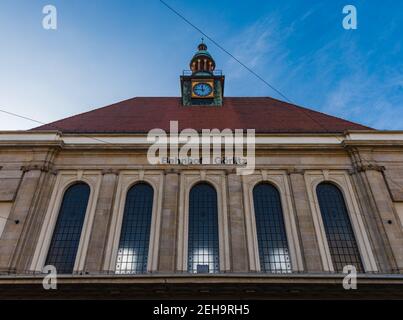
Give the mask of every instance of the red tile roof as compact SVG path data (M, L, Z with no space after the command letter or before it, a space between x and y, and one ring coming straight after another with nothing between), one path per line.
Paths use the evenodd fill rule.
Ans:
M348 130L367 130L371 128L325 114L267 97L225 97L223 106L219 107L197 106L182 106L180 98L174 97L139 97L123 101L101 108L67 118L32 129L33 130L58 130L68 133L145 133L154 128L159 128L169 131L170 120L177 120L179 124L179 129L192 128L196 130L217 128L221 130L225 128L233 129L255 129L257 133L336 133Z

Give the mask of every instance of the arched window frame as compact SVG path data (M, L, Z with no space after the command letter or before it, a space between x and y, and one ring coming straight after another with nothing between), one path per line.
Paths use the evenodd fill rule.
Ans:
M347 210L350 221L358 247L365 272L377 272L378 270L371 246L359 208L358 202L355 195L348 173L342 170L309 171L305 172L305 178L311 210L313 215L313 219L324 271L334 272L334 268L328 244L316 190L318 185L323 182L333 183L341 191Z
M227 188L225 172L219 171L218 170L209 172L201 171L182 172L181 177L179 207L178 234L177 257L177 271L187 272L188 262L188 243L189 221L189 201L190 191L194 185L201 183L207 183L214 187L217 193L218 221L219 250L220 272L230 271L229 229L228 220L227 197L226 199Z
M31 264L30 270L37 272L42 272L46 259L57 221L64 195L68 188L77 183L86 183L90 189L90 193L88 203L76 256L73 273L84 271L85 265L85 260L91 233L99 190L102 176L101 171L81 171L83 170L73 171L58 171L52 194L49 202L48 209L45 215L38 241Z
M218 231L217 229L218 237L218 245L220 241L219 236L219 228L218 223L219 225L219 219L218 214L219 216L218 209L218 194L216 189L215 186L208 182L204 181L200 181L192 185L192 186L189 191L189 209L190 207L190 196L195 187L199 186L200 185L206 185L211 188L215 193L216 197L216 201L217 207L216 206L217 216L217 221ZM186 246L187 244L187 253L189 253L189 241L188 239ZM189 226L190 216L190 209L188 212L188 224ZM189 261L187 260L187 268L187 272L191 272L189 270ZM187 259L188 259L189 258L189 254L187 254ZM189 231L191 230L188 230L188 234L189 236ZM215 273L217 272L212 272Z
M128 191L135 185L141 183L145 183L149 185L153 188L153 199L151 225L147 264L147 272L153 272L157 270L161 219L163 182L163 172L121 171L119 176L114 205L113 214L111 222L103 267L105 271L113 273L116 269L116 263L122 227L125 206Z
M290 251L289 247L290 247L285 224L284 219L284 213L283 206L281 202L281 194L277 187L271 183L266 182L262 182L255 185L252 191L253 196L254 214L255 221L257 221L256 203L256 199L255 195L258 189L258 188L262 187L269 192L273 191L278 197L280 212L277 212L282 220L284 232L277 232L277 235L285 236L286 248L288 250L288 254L286 254L282 257L288 256L290 267L289 271L287 267L285 268L275 268L277 269L272 271L266 270L260 270L268 273L288 273L292 271L292 264ZM262 260L261 252L262 248L260 246L262 245L270 249L271 245L268 240L264 243L259 243L259 231L258 224L255 222L254 227L255 225L256 231L256 236L258 244L259 256L259 265L262 269ZM267 219L268 212L264 210L261 210L260 214L266 216L265 218ZM269 228L269 230L263 230L261 231L267 235L271 233ZM269 217L277 220L276 213L272 216ZM275 258L280 258L280 255L275 255ZM270 189L266 189L267 186ZM274 207L272 203L272 209ZM268 196L268 194L265 195ZM277 221L280 222L280 220Z
M246 224L246 228L248 248L250 269L252 271L261 272L260 262L254 205L253 191L256 186L262 183L270 184L276 188L280 195L284 221L289 251L291 262L292 272L299 272L303 271L303 262L300 245L294 210L292 201L290 188L286 173L282 171L272 171L262 170L261 174L253 175L243 176L243 182Z

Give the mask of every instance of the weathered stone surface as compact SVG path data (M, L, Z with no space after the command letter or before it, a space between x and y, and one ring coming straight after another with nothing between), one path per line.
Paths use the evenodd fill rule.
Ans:
M245 228L245 220L243 200L243 194L241 176L234 174L229 174L227 179L228 191L229 224L230 226L230 244L231 260L232 272L245 272L249 271L248 255Z
M20 178L0 178L0 201L13 201L17 192L18 187L20 182Z
M394 209L393 203L383 176L381 172L373 170L369 170L365 172L370 186L372 195L376 204L377 212L381 220L383 229L387 236L390 248L392 250L397 269L396 271L403 272L403 234L399 219ZM390 261L391 265L394 261Z
M295 205L297 220L297 224L299 231L301 242L301 248L303 251L303 256L305 267L307 272L319 272L323 270L316 234L309 203L309 199L307 193L303 173L297 173L290 173L290 177L292 193Z
M41 175L41 170L33 170L25 173L22 179L18 194L17 194L14 207L5 226L1 239L0 252L0 270L9 270L10 268L15 269L12 265L12 260L13 254L22 235L21 234L25 228L28 215L31 211L34 205L35 196L39 190L39 182ZM15 224L16 219L19 223Z
M388 168L384 172L387 185L391 193L391 194L393 201L399 202L403 202L403 165L402 167L398 167Z
M98 273L102 271L104 254L106 247L106 241L108 236L110 219L113 212L114 195L116 190L117 174L113 172L107 172L103 175L99 192L91 234L89 242L84 270L90 273Z
M178 228L178 203L180 182L179 175L182 170L188 170L187 166L153 166L147 163L146 150L136 150L122 148L111 150L102 144L83 150L73 148L61 150L53 161L53 168L49 170L49 157L45 151L39 148L31 147L24 152L17 150L0 153L0 201L9 201L13 197L14 203L9 219L21 221L17 224L8 220L0 240L0 270L11 270L23 271L28 268L38 241L38 237L53 188L56 170L70 170L74 173L83 170L94 170L113 169L104 172L97 201L95 217L86 257L85 270L94 273L102 271L104 248L111 229L109 223L114 207L113 202L116 196L117 180L113 170L131 170L166 169L163 187L159 252L157 271L163 273L172 273L176 271ZM399 186L403 173L403 158L397 150L387 150L377 151L374 146L371 154L363 154L366 159L372 157L374 164L362 165L360 171L346 150L341 149L313 149L307 150L295 148L291 151L284 148L267 150L262 148L257 150L256 168L267 170L288 170L293 169L350 172L354 191L376 261L380 272L403 272L403 231L393 202L403 200ZM291 171L289 176L305 271L310 273L323 271L313 220L303 174L297 170ZM229 223L230 263L231 272L249 272L248 250L245 227L245 207L240 177L232 173L227 176L227 191L226 195ZM227 170L229 166L219 165L212 169ZM192 166L193 170L202 169L207 172L211 168ZM24 174L20 167L28 168ZM18 174L22 176L20 182Z
M176 259L175 261L176 253L177 227L178 208L179 178L178 173L166 173L164 180L164 190L162 208L161 235L160 233L158 268L158 272L175 272L176 266Z

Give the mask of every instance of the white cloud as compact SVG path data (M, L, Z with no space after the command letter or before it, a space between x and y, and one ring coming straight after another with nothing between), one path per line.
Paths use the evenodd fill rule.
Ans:
M247 27L236 36L228 41L228 47L234 55L282 92L296 103L316 109L323 112L380 129L403 129L403 64L390 70L375 60L380 58L378 50L365 51L358 46L359 41L348 33L333 35L325 35L319 40L309 39L311 50L297 57L295 52L290 52L291 45L298 46L295 42L294 32L299 32L301 26L316 10L311 9L288 25L281 19L280 15L272 14L257 21ZM252 77L246 70L230 57L224 70L232 82L244 82L247 76ZM253 93L257 92L262 95L278 97L274 92L256 79L256 84L261 90L254 89ZM394 48L401 48L400 42L396 40ZM312 37L310 33L303 35ZM248 85L248 93L252 90Z

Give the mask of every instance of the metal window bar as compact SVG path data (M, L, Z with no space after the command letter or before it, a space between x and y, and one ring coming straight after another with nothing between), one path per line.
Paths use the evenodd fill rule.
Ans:
M90 189L88 185L84 183L78 183L71 186L65 191L54 231L46 260L45 265L54 265L59 274L68 274L73 272L75 262L83 225L89 197Z
M345 265L352 265L356 267L357 272L363 272L363 267L358 247L351 224L343 196L338 187L330 183L320 183L316 190L324 226L332 260L334 268L336 272L342 272Z
M217 194L215 189L207 183L201 183L196 185L191 189L189 197L189 220L188 243L188 271L191 273L219 273L219 249L218 226Z
M147 273L147 268L148 254L150 233L153 201L153 188L149 185L145 183L139 183L130 188L127 194L121 231L115 271L116 274L132 274Z
M255 215L259 254L261 271L273 273L290 273L292 269L291 264L287 239L285 228L281 203L279 192L274 186L264 183L256 186L253 190L253 194Z
M222 76L223 74L222 70L217 69L212 72L213 76ZM191 70L183 70L182 75L185 76L191 76L193 73L193 71Z

